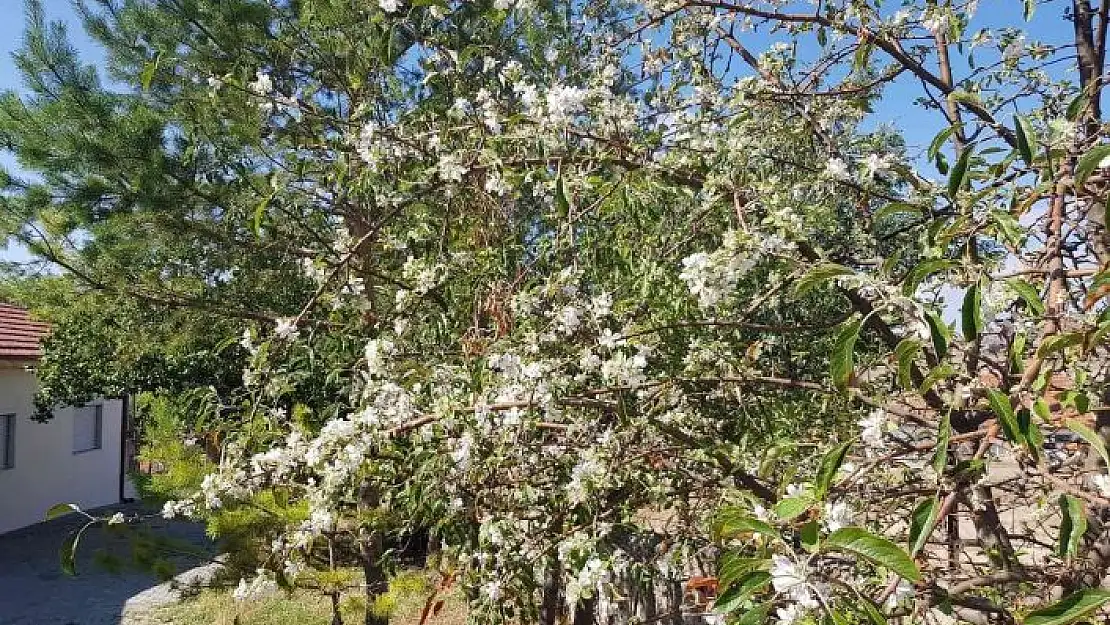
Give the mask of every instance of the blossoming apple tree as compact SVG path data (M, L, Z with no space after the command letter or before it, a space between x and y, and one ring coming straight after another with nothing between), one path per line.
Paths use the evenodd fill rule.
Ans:
M41 164L53 176L15 186L6 202L23 220L16 234L89 286L142 296L143 284L98 264L82 238L168 212L222 234L171 259L127 256L156 270L201 272L174 304L219 303L226 280L252 280L251 251L277 256L270 269L305 287L291 305L251 311L240 345L249 356L223 461L193 498L167 503L165 516L208 514L241 506L264 510L281 522L267 541L264 568L237 593L299 583L308 569L337 567L349 553L362 563L370 602L387 587L390 543L421 532L431 537L441 566L467 590L474 622L676 622L687 612L744 623L1069 623L1102 618L1110 555L1105 353L1108 240L1102 90L1109 3L1039 3L789 1L584 2L399 0L178 2L102 0L86 21L109 50L113 75L134 88L96 103L106 119L144 119L156 158L112 163L123 175L107 177L89 157ZM7 101L2 134L17 152L39 146L20 123L59 101L106 91L86 77L41 70L38 101ZM683 582L713 576L720 594L709 604L683 598ZM230 248L244 252L215 269L202 261ZM150 184L175 189L172 206ZM58 228L57 211L83 214ZM79 116L67 132L93 132ZM902 125L875 124L897 110Z

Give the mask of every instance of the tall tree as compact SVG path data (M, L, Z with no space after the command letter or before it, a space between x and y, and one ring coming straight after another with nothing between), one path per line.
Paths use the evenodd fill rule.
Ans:
M556 2L103 0L83 12L88 29L107 47L112 84L104 87L30 4L32 29L20 58L32 95L8 95L0 108L0 136L37 178L10 181L3 201L13 232L79 285L146 306L185 310L246 332L246 373L234 390L238 425L221 464L194 498L167 504L166 514L203 514L246 505L275 513L267 571L243 586L242 595L297 581L305 567L337 567L336 553L354 553L364 568L367 606L377 606L388 577L387 538L430 530L470 592L473 621L660 620L680 613L682 574L720 541L718 610L761 621L907 622L953 614L970 622L1071 623L1106 605L1103 514L1110 503L1103 429L1106 249L1101 92L1108 6L1072 3L1073 40L1057 46L1029 41L1035 2L995 18L1006 27L976 30L978 2L919 2L893 11L877 2ZM937 126L923 159L907 153L896 130L869 124L873 109L919 104L915 124ZM1045 436L1068 427L1087 442L1089 469L1044 451ZM956 514L967 511L976 530L967 557ZM1006 510L1053 521L1045 526L1004 524ZM1054 69L1065 62L1079 69L1079 86ZM1042 497L1061 505L1035 514ZM1068 597L1038 612L1051 593Z

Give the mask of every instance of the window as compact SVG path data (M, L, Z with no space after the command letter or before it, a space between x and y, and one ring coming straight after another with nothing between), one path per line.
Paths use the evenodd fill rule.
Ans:
M0 470L14 468L15 452L15 414L0 415Z
M102 445L102 406L97 405L74 408L73 428L73 453L80 453L100 449Z

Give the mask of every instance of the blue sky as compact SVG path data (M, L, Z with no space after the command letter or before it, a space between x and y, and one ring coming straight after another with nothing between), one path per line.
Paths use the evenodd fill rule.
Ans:
M873 117L872 123L890 122L902 130L911 147L911 154L919 153L945 124L937 113L927 114L911 103L920 93L920 83L907 77L892 86ZM0 0L0 5L8 11L0 21L0 91L22 88L22 82L10 55L21 45L24 26L22 0ZM1065 3L1057 0L1042 0L1043 5L1039 7L1027 29L1032 39L1050 43L1065 43L1071 40L1071 24L1062 19ZM44 9L48 20L60 20L67 24L71 41L81 52L86 62L97 63L103 58L101 51L86 36L77 19L70 0L43 0ZM1002 24L1024 26L1022 19L1022 3L1018 0L982 0L977 18L971 26L972 31L985 27L994 28ZM26 260L26 255L20 249L0 249L0 260ZM757 36L751 41L752 49L759 50L761 45L774 40L770 37ZM10 155L0 152L0 166L14 169L15 164ZM980 63L995 58L983 50ZM967 69L956 67L957 77Z

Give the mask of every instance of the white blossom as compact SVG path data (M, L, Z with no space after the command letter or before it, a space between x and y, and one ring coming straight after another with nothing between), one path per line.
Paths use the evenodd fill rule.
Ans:
M1110 498L1110 475L1100 474L1091 478L1094 485L1099 492L1101 496Z
M679 276L687 285L692 295L696 297L701 308L710 308L718 304L730 294L740 279L756 265L756 259L749 255L738 232L730 231L725 234L723 244L718 250L712 253L697 252L686 257L682 262L683 268Z
M279 318L276 320L274 333L277 338L284 340L295 338L298 333L295 319L291 318Z
M871 446L875 447L882 446L888 422L886 411L882 409L876 409L871 411L867 417L859 421L859 425L861 429L861 437L864 442Z
M242 602L262 599L277 593L279 589L277 583L264 571L260 569L255 577L249 583L245 578L241 578L239 583L232 595L236 602Z
M947 32L949 27L950 17L946 10L932 8L922 15L922 25L934 35Z
M822 520L825 529L830 533L851 525L854 518L854 513L850 506L843 502L838 502L834 503L826 503L824 509L824 514Z
M496 602L500 600L503 595L502 585L500 581L495 579L488 582L482 587L482 594L489 602Z
M439 157L437 169L440 178L445 181L454 182L461 182L468 171L462 157L457 154L444 154Z
M777 553L772 560L772 567L770 571L772 578L772 584L776 592L783 593L791 593L796 589L805 586L807 577L805 567L786 556Z
M792 625L801 619L805 615L805 611L796 603L792 603L776 610L776 625Z
M553 123L560 124L568 123L577 115L583 112L585 101L588 95L588 91L576 87L563 85L555 85L548 92L546 100L548 116Z
M903 579L900 579L894 591L886 600L884 605L887 610L892 610L904 601L914 597L916 592L913 584Z
M847 163L843 160L834 156L827 161L825 170L826 174L835 179L843 180L844 179L848 179L850 175Z
M870 154L864 161L863 167L867 177L871 178L890 169L891 161L889 155Z
M261 70L256 73L255 80L250 82L247 86L248 90L257 95L262 96L267 96L272 92L274 88L272 79L269 74Z

